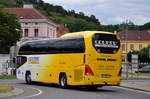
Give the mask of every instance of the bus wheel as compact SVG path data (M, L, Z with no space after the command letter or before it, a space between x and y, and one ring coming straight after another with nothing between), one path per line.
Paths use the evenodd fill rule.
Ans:
M60 82L60 87L63 88L67 88L67 78L65 74L61 75L60 74L59 84Z
M25 79L27 84L31 84L32 83L31 76L31 75L28 71L26 74L26 79Z

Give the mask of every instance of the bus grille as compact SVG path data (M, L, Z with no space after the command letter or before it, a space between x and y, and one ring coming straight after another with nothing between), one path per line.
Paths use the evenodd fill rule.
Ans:
M74 70L74 81L77 82L82 81L83 77L83 75L82 77L83 73L82 70L76 70L78 69Z
M100 66L96 69L101 70L114 70L115 69L114 66Z

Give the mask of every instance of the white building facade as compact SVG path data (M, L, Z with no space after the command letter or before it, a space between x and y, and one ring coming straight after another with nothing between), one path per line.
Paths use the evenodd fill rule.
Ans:
M26 41L33 40L39 40L43 39L56 38L56 34L57 30L56 31L57 27L56 29L57 26L53 23L52 23L47 19L20 19L22 29L23 33L21 40L16 44L19 45L19 46Z

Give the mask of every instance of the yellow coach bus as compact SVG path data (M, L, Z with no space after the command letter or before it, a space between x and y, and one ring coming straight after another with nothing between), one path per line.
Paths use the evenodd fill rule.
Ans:
M118 35L112 33L100 31L82 31L84 32L69 33L64 35L60 38L44 40L39 40L29 41L23 44L20 48L17 58L17 78L25 80L28 84L32 83L32 81L36 81L40 82L51 83L59 84L62 88L66 88L68 85L75 86L85 86L93 88L110 85L120 85L121 73L121 48L120 39Z

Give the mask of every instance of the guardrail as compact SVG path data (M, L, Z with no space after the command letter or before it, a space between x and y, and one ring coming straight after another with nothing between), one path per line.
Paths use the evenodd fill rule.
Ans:
M127 63L123 63L122 66L122 78L125 79L150 79L150 68L150 64L137 64ZM149 68L145 68L145 67L149 67Z

